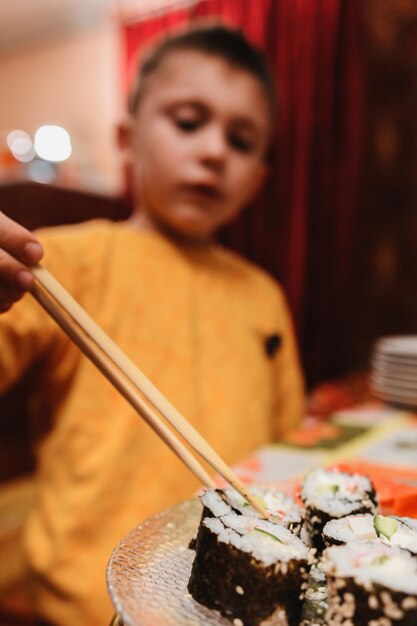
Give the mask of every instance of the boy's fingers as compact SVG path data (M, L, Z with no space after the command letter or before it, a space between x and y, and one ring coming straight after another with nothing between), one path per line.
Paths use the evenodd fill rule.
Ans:
M21 226L0 212L0 313L7 311L24 293L33 286L34 278L26 266L37 263L41 258L43 254L42 248L33 235Z
M42 247L40 243L36 241L30 241L24 245L24 257L25 261L31 265L38 263L41 259L43 255L43 251Z
M15 258L9 254L3 249L0 248L0 288L8 293L11 293L15 291L26 291L32 287L34 280L33 276L26 266L21 263Z
M11 289L0 288L0 311L2 307L7 307L6 310L12 306L12 304L16 302L24 295L25 291L23 290L9 290Z
M0 247L7 251L11 255L23 263L32 264L39 262L43 255L43 248L30 231L27 230L9 218L3 213L0 212Z
M9 310L15 302L16 302L24 295L25 291L20 289L8 289L0 286L0 313L3 313Z

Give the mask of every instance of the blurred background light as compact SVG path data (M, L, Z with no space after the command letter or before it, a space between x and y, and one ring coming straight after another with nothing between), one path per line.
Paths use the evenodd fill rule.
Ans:
M7 137L7 144L14 157L20 162L27 163L33 160L35 156L35 152L32 140L28 133L22 130L12 130Z
M34 144L35 150L39 157L47 161L56 162L66 161L70 156L72 152L72 149L70 137L67 131L63 127L52 125L46 125L41 127L36 131Z
M56 178L56 167L55 163L39 159L34 159L27 167L27 173L30 179L36 182L45 184L49 184L53 183Z

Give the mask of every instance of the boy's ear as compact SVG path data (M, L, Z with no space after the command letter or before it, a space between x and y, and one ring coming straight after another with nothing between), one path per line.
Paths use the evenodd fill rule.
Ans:
M126 156L127 156L132 148L133 137L132 128L132 122L130 118L126 116L119 122L116 128L116 133L117 143L120 151Z

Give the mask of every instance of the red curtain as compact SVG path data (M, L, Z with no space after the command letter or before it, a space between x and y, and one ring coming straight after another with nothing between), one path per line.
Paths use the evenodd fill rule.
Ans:
M260 47L264 48L267 23L267 18L270 8L271 0L254 0L250 1L244 0L202 0L191 7L164 12L140 21L124 24L122 30L125 56L125 76L128 84L135 72L138 64L140 54L144 47L158 36L166 33L194 20L221 18L223 22L243 29L252 42Z
M309 383L339 373L351 366L345 359L343 327L349 326L349 306L353 282L351 261L354 253L355 229L362 144L363 94L363 65L361 43L362 0L202 0L191 8L170 12L146 21L126 25L123 29L126 54L126 74L130 75L138 53L156 35L180 24L209 16L219 16L224 22L241 27L250 40L263 49L276 76L279 93L279 105L274 160L269 181L258 203L221 234L224 242L263 266L280 280L287 294L296 323Z
M176 28L189 20L189 11L185 9L181 10L174 10L160 14L156 18L143 19L137 22L128 23L122 26L122 40L124 48L124 73L123 80L125 89L128 89L136 73L138 65L140 64L140 55L146 47L154 42L157 37Z

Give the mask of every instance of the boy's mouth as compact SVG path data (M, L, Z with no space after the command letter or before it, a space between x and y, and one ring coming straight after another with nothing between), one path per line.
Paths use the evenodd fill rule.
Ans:
M187 194L194 195L199 197L218 201L223 198L223 194L218 188L213 185L208 184L204 183L197 183L193 184L185 184L181 186L182 190Z

